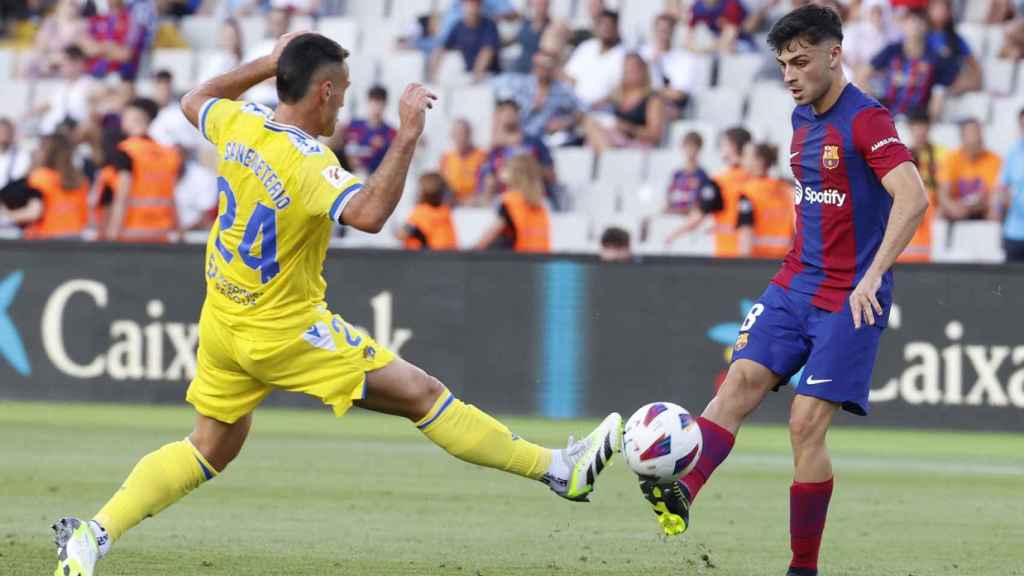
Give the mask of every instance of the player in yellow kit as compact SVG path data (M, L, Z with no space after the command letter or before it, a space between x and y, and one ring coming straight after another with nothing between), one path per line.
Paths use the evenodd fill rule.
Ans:
M91 520L64 517L54 525L58 554L57 576L92 576L97 561L125 531L170 505L206 481L218 476L240 451L252 422L252 412L273 389L302 392L318 397L340 416L353 405L410 419L431 440L459 459L541 481L567 500L587 500L597 476L620 447L621 417L611 413L590 435L560 451L543 448L517 436L489 415L455 398L441 382L387 350L328 310L321 271L334 222L377 233L397 206L426 112L436 97L417 83L407 87L400 101L401 126L379 169L364 183L342 169L333 154L315 138L331 135L348 86L347 52L332 40L314 33L283 35L273 53L201 85L181 99L185 115L218 150L219 219L208 240L205 263L207 296L201 315L197 372L186 397L198 412L192 434L143 457L113 497ZM275 76L280 104L276 110L236 101L249 87Z

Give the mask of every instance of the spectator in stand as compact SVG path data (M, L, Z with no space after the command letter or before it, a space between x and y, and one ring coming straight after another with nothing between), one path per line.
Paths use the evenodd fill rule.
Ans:
M451 138L454 148L443 153L440 164L440 172L448 187L452 191L454 196L453 200L456 205L464 205L479 204L479 199L477 195L480 185L480 175L481 169L487 158L487 152L474 145L472 127L467 119L457 118L451 125Z
M902 41L890 44L872 59L870 65L862 70L858 85L872 87L880 102L888 108L893 115L905 115L914 110L927 109L932 118L936 118L942 107L943 91L935 91L936 86L950 87L956 79L956 71L936 53L928 42L928 25L925 11L912 10L905 13L901 18L904 35Z
M668 118L675 119L680 117L688 102L690 96L698 85L698 76L702 71L699 61L691 51L674 48L674 39L677 22L675 16L667 12L657 15L654 27L653 40L642 47L639 53L649 65L652 84L665 104Z
M417 14L414 21L410 23L408 27L404 29L397 40L397 46L399 50L418 50L429 58L437 44L437 33L439 22L436 13Z
M278 8L273 8L266 13L265 19L264 38L246 51L244 61L252 61L271 54L278 38L288 32L291 27L291 14L286 10ZM246 100L270 106L276 106L277 102L276 80L272 77L251 88L245 95Z
M200 148L203 144L203 140L198 130L188 122L183 113L178 99L173 90L174 83L173 76L169 70L159 70L154 77L154 100L159 107L159 111L150 128L150 134L155 141L165 146L177 146L185 150L194 151Z
M345 143L345 154L357 172L368 174L373 173L381 163L397 131L384 120L384 112L387 104L388 92L383 86L375 85L368 91L366 119L353 119L342 133Z
M496 223L483 235L476 249L488 249L494 247L509 249L519 252L547 253L551 250L550 240L551 228L549 211L544 198L545 192L541 166L531 155L512 156L502 168L500 174L507 191L502 194Z
M1002 161L999 156L985 148L980 124L975 118L961 122L960 133L961 148L946 155L942 163L939 181L939 205L943 216L950 221L982 219L988 214L997 185Z
M289 11L292 15L309 16L315 16L319 13L321 4L320 0L270 0L270 7L277 9L283 9Z
M697 228L710 216L714 215L715 257L733 258L740 256L739 238L737 232L744 214L741 209L748 208L748 213L751 206L740 202L744 185L751 176L744 165L745 150L752 140L751 134L744 127L733 127L724 132L720 140L720 150L723 162L728 167L714 177L716 187L703 187L699 205L699 211L691 212L691 216L682 226L667 237L665 245L670 245L678 238L691 232Z
M14 123L8 118L0 116L0 189L12 182L25 178L31 166L31 156L28 149L23 145L19 144L17 137Z
M221 23L216 50L211 53L204 53L199 63L199 82L204 82L216 76L232 70L242 63L244 42L241 28L237 20L230 18Z
M42 117L38 130L43 134L53 134L62 123L69 121L78 127L89 120L94 100L99 96L100 87L95 79L85 73L85 53L74 44L65 48L65 58L61 65L62 84L49 92L47 100L33 111L33 115Z
M464 17L465 13L465 0L450 0L448 7L442 14L437 36L439 42L443 42ZM517 15L515 7L510 0L482 0L481 14L493 21L515 19Z
M790 249L795 231L795 213L793 203L793 188L791 183L772 176L771 172L778 160L778 148L765 142L746 147L744 163L751 177L742 184L737 230L739 256L780 260L784 258Z
M555 146L570 140L573 128L582 117L582 105L573 92L572 88L557 78L558 60L555 55L540 50L533 57L532 74L504 74L494 79L492 83L497 98L515 100L521 111L521 122L524 133L529 137L549 140Z
M699 159L703 144L703 138L698 132L690 131L685 134L681 143L681 148L683 152L683 169L674 172L666 194L666 213L683 215L700 214L701 198L720 196L717 185L699 164Z
M555 205L556 179L553 160L549 150L542 140L527 136L522 130L519 107L514 100L503 100L498 102L495 113L494 139L490 150L480 171L481 201L488 204L499 194L505 191L505 182L499 178L503 168L509 159L521 155L529 155L539 163L545 190L549 199Z
M606 117L591 115L584 122L587 144L599 153L609 148L638 147L653 147L658 145L663 138L666 121L666 112L665 103L652 88L648 65L637 53L630 53L625 57L623 77L619 88L612 97L614 120L610 122L605 121Z
M927 37L927 42L932 52L939 55L941 69L946 70L953 79L950 89L953 95L982 89L982 71L979 63L972 53L970 47L956 31L956 23L953 17L951 0L930 0L928 13L931 29Z
M496 23L483 14L483 0L462 0L462 18L448 34L441 39L441 43L432 56L430 64L430 77L435 79L445 50L458 50L463 58L466 71L471 73L474 82L480 82L487 74L496 74L500 72L500 61L501 41Z
M910 151L929 197L929 206L920 226L908 246L899 257L898 262L926 262L930 260L932 237L932 228L938 196L938 176L944 150L930 141L930 118L925 111L914 111L909 117L910 141L911 139Z
M551 22L550 11L550 0L530 0L530 9L528 17L524 19L514 39L513 43L519 46L520 52L510 66L510 72L522 74L526 74L530 72L535 64L534 55L540 50L541 38Z
M615 89L621 83L626 52L619 35L619 19L617 11L603 10L596 24L596 36L581 43L573 52L564 70L568 82L572 85L579 100L587 107L607 101Z
M776 11L781 6L781 0L744 0L744 4L747 9L747 15L743 22L742 30L749 35L753 35L762 32L767 32L771 24L777 16Z
M88 35L82 39L82 49L90 59L88 65L89 73L98 78L103 78L110 74L118 73L125 82L133 82L137 74L139 62L146 45L149 32L141 22L136 22L133 16L135 12L124 0L108 0L107 13L92 16L88 22Z
M421 175L419 179L420 192L418 201L402 229L396 234L407 250L457 250L457 240L444 180L437 172L428 172Z
M591 39L596 37L596 32L603 14L606 10L605 0L586 0L586 8L589 19L590 26L576 29L569 30L566 40L568 44L574 49L583 43Z
M119 154L115 156L113 163L118 169L117 184L106 232L106 239L134 242L163 242L180 239L182 230L176 210L175 189L179 178L182 160L177 150L157 143L149 136L149 127L158 114L158 105L151 100L139 98L132 101L122 115L122 127L127 138L118 145Z
M1004 244L1007 260L1019 262L1024 261L1024 107L1018 113L1018 122L1021 136L1007 155L1001 173L996 194L994 194L990 218L1003 221L1003 232Z
M40 218L25 230L25 237L31 239L79 238L86 229L89 223L88 199L89 183L84 174L73 163L74 146L72 142L59 133L43 138L37 151L38 161L28 178L28 186L37 192L41 201Z
M35 37L35 42L32 50L27 52L21 70L22 75L30 77L55 77L61 75L67 48L73 45L77 46L88 33L86 20L81 16L78 0L60 0L53 11L43 21Z
M887 0L866 0L861 7L859 18L844 25L844 36L842 44L844 64L851 70L858 71L870 66L871 60L888 45L898 40L898 31L893 21L892 9Z
M998 57L1000 58L1018 61L1024 58L1024 2L1017 0L1017 5L1015 11L1017 16L1010 22L1004 25L1004 31L1003 42L998 51ZM993 46L992 50L996 50Z
M706 27L715 37L714 51L723 54L729 54L741 51L749 51L754 49L752 38L744 30L743 26L747 16L747 12L740 0L695 0L690 7L688 48L697 51L707 51L695 45L694 36L695 29L701 26Z
M634 257L631 250L631 240L629 232L624 229L612 226L606 229L602 234L600 241L600 251L599 256L602 262L621 262L632 261Z

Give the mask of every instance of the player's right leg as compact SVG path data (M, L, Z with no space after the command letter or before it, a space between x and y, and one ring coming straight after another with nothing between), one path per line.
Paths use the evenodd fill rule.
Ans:
M714 471L729 455L741 424L760 403L768 392L786 381L807 359L810 350L803 333L802 311L790 301L784 290L770 284L745 319L735 346L731 365L725 381L697 421L703 436L702 452L692 471L673 483L662 485L641 479L641 491L653 507L666 534L681 534L688 528L690 506Z
M442 383L419 368L397 357L388 366L366 373L365 396L354 403L360 407L407 418L430 440L457 458L478 465L498 469L545 483L557 494L570 500L585 501L593 490L597 478L621 446L621 417L613 412L591 434L579 441L571 441L566 449L552 450L532 443L514 434L502 423L475 407L458 400Z
M170 443L143 457L136 465L121 487L93 519L63 518L53 525L58 552L57 576L92 576L97 559L105 555L114 541L145 518L154 515L183 497L204 482L218 475L240 451L251 425L251 412L269 392L269 388L251 377L235 360L234 343L236 339L226 328L214 322L205 313L200 322L200 343L196 376L188 390L188 401L195 406L198 413L192 434L182 440Z
M751 360L741 359L732 364L725 380L717 393L697 421L702 433L703 444L700 456L692 471L685 476L669 484L659 484L651 480L641 479L641 491L652 506L665 533L669 535L681 534L687 530L689 523L689 509L700 490L714 471L728 457L734 443L735 436L744 420L761 402L767 393L778 384L780 377L765 367Z
M227 465L240 451L251 424L251 414L231 424L225 423L197 414L196 426L191 435L182 440L168 444L142 457L119 489L99 512L89 521L72 517L62 518L54 524L55 540L58 550L58 563L54 576L92 576L96 562L108 552L112 544L128 530L148 517L154 516L224 470Z

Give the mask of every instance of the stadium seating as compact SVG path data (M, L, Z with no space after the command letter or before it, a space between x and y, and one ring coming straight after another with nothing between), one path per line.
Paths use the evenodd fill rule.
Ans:
M179 27L179 31L191 49L198 50L216 48L219 35L220 24L217 18L210 16L196 15L181 19ZM262 29L260 33L262 36Z
M694 98L694 107L695 117L705 122L721 127L731 127L741 123L743 110L743 98L741 94L734 90L719 87L697 93Z
M960 96L956 98L951 98L946 101L943 114L946 121L955 123L965 119L972 118L984 123L988 122L990 117L991 101L989 94L982 92L972 92Z
M675 215L663 215L652 218L649 223L648 236L641 248L641 252L648 254L662 254L704 256L712 256L714 249L714 241L705 225L678 239L670 246L666 246L666 240L669 235L676 230L686 221L686 217Z
M490 208L459 207L451 211L457 235L458 247L462 249L472 249L487 230L496 220L496 211Z
M602 182L624 186L634 186L645 179L646 173L647 151L640 149L613 149L605 151L598 159L597 179Z
M31 86L29 83L21 81L6 81L0 93L0 108L3 112L3 115L16 118L24 115L28 109L30 101Z
M358 24L356 20L345 17L326 17L319 20L317 27L318 32L336 41L351 52L360 46L359 37L360 37Z
M999 95L1008 95L1014 92L1017 63L1013 61L994 58L983 60L983 79L985 90L992 94Z
M740 93L747 92L751 87L758 72L765 62L765 57L760 54L734 54L722 56L719 60L718 86L728 88Z
M592 180L595 161L595 155L592 149L583 147L568 147L551 150L556 172L561 182L574 184L583 183L588 183Z
M585 215L577 213L552 213L550 217L551 231L551 247L553 252L564 253L583 253L592 251L592 245L588 237L588 221Z
M957 31L963 38L969 47L975 58L981 61L987 57L990 50L987 28L982 24L971 22L964 22L959 25Z
M173 84L175 92L182 93L187 91L196 85L195 76L195 51L188 49L158 49L153 51L151 65L152 71L167 70L173 75Z

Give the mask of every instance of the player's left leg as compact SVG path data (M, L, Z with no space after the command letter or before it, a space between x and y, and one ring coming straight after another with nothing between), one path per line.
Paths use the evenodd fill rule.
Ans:
M790 490L790 528L792 557L788 576L816 576L818 556L833 486L833 476L832 467L826 444L826 433L839 405L816 397L797 394L792 402L789 429L795 468L794 481Z
M502 423L474 406L461 402L438 380L417 367L397 357L388 366L366 373L365 396L353 403L363 408L407 418L430 440L457 458L475 464L501 470L543 482L559 495L571 500L587 500L598 476L620 448L622 419L618 414L609 415L593 432L581 441L573 442L564 450L552 450L532 443L514 434Z

